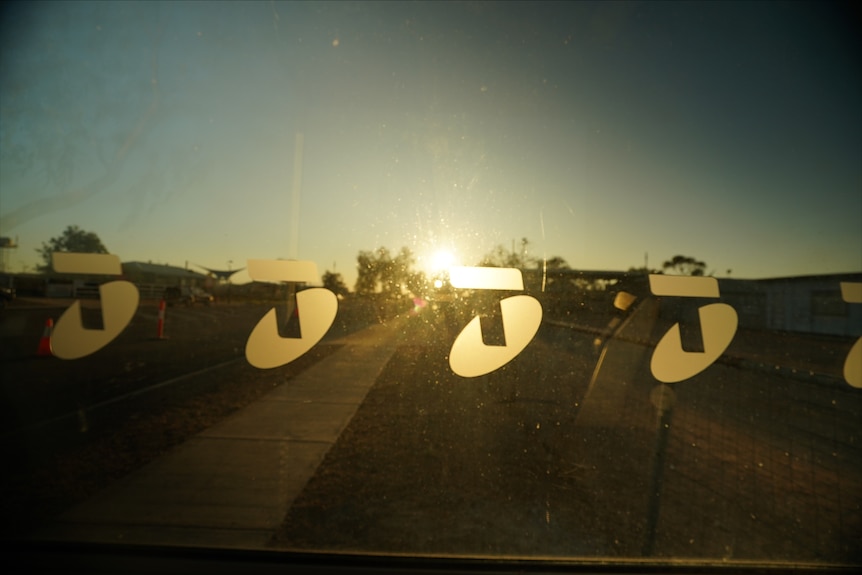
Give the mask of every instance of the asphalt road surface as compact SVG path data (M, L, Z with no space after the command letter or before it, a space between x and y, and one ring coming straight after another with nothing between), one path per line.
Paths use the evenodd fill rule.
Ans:
M158 302L142 302L130 323L115 340L91 355L75 360L65 360L38 354L47 319L56 322L71 301L34 300L14 303L0 315L0 364L3 376L0 385L0 403L3 407L3 416L0 420L0 435L28 429L137 393L207 370L218 378L218 367L245 361L245 343L253 327L273 306L268 304L250 304L167 307L161 338L158 329ZM342 305L338 316L323 343L366 326L377 318L367 306L349 304ZM97 326L101 318L96 302L85 302L84 317L85 327Z

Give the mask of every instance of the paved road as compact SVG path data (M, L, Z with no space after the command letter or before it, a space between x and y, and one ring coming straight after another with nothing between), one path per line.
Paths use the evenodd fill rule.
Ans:
M47 319L57 320L71 302L34 299L28 302L18 302L0 317L0 404L5 409L0 424L0 436L31 427L152 386L234 361L244 361L245 343L254 325L272 306L261 304L168 307L162 339L158 338L158 306L156 302L143 302L131 322L116 339L92 355L71 361L37 355ZM343 303L336 321L324 340L328 342L368 325L377 318L360 304ZM93 302L86 302L85 319L97 322L99 318Z

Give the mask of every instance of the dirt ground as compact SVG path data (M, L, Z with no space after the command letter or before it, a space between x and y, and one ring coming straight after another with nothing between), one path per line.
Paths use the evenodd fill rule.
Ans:
M291 509L272 544L277 547L296 549L424 554L552 556L590 556L615 554L607 546L608 533L597 520L605 514L594 508L581 483L587 470L580 465L574 430L576 407L588 386L595 354L592 336L583 336L570 343L579 353L565 352L535 340L532 351L491 375L467 381L452 374L445 359L445 348L435 344L400 346L350 424ZM640 541L616 542L620 551L640 546ZM572 364L575 356L582 357L580 364Z
M430 331L417 323L420 344L400 346L353 419L287 515L272 543L273 548L314 551L570 558L637 558L646 556L715 561L861 562L862 459L854 442L859 432L860 398L848 386L809 383L726 364L675 388L676 405L663 419L649 398L655 386L645 363L621 375L619 417L613 426L591 425L579 419L597 355L592 335L572 335L564 343L540 332L529 351L495 373L469 380L452 375L445 360L446 325Z

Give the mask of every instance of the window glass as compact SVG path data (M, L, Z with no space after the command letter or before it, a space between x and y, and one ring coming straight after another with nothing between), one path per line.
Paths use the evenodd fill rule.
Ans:
M862 519L862 124L857 19L846 5L794 3L292 2L39 2L3 6L0 63L0 371L0 436L9 464L2 481L4 539L30 543L156 546L296 553L555 561L571 563L859 566Z

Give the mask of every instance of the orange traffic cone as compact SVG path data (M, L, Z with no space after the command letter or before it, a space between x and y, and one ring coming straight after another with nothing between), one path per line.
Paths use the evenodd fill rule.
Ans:
M157 331L157 340L163 340L168 338L164 334L165 317L166 309L166 300L163 298L160 302L158 310Z
M51 347L51 338L53 330L53 319L49 318L46 321L42 336L39 345L37 352L37 356L51 356L53 355Z

